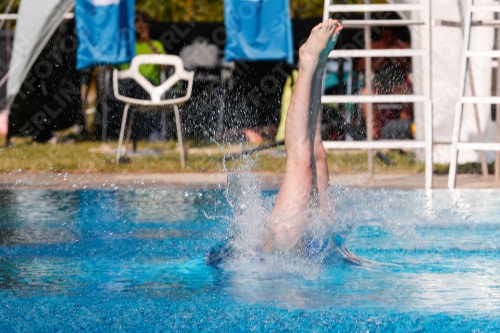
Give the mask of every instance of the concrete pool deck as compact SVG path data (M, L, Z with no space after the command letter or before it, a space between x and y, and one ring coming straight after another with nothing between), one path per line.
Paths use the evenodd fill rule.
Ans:
M28 189L33 188L56 189L97 189L138 188L187 188L191 189L200 188L226 188L226 173L146 173L142 174L126 173L83 173L16 172L0 174L0 189ZM424 174L377 174L371 179L368 174L358 173L355 174L330 174L330 181L332 185L340 184L346 186L362 188L411 189L424 189ZM494 180L492 174L486 182L481 175L471 174L466 174L457 176L457 189L500 189L500 182ZM283 173L262 172L264 173L255 173L261 180L262 189L278 189L283 179ZM434 188L439 189L447 188L448 175L434 175Z

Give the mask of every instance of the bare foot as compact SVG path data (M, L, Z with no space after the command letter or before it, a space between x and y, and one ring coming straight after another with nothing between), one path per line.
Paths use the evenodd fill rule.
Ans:
M312 29L311 33L307 41L300 47L299 52L300 60L302 65L306 66L306 68L315 69L321 63L326 62L329 54L334 48L342 27L337 20L329 19L329 20L322 22Z
M263 142L263 137L257 133L249 129L245 130L244 134L249 143L255 145L262 144Z

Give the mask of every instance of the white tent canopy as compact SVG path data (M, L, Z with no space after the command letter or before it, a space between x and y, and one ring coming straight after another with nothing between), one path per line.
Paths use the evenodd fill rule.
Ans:
M54 32L63 20L64 14L70 11L74 6L76 0L22 0L19 9L9 71L8 75L7 90L8 101L12 101L18 92L29 71L46 44Z

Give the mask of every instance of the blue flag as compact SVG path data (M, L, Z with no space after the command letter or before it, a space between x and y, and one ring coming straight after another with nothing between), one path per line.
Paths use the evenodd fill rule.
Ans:
M294 61L292 32L289 3L289 0L224 0L225 10L225 22L227 37L225 52L226 61L257 60L285 60L290 63Z
M77 59L77 69L103 64L117 64L130 62L135 55L135 36L134 13L134 0L76 0L75 12L76 20L76 29L78 38Z

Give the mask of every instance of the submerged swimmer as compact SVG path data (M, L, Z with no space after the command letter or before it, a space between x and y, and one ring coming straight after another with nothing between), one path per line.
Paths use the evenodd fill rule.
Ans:
M307 225L308 218L305 213L312 208L321 208L321 193L328 189L329 181L326 154L321 137L321 87L324 70L329 54L334 48L342 27L337 20L330 19L319 24L313 28L307 41L299 50L300 65L299 72L292 96L286 119L285 145L287 157L284 179L279 191L277 199L271 215L266 222L261 251L265 253L290 251L301 245ZM234 254L235 248L231 241L224 244L219 244L211 249L205 256L207 263L217 265Z
M309 208L320 207L320 194L329 187L329 178L326 154L321 137L321 87L324 70L329 54L334 48L342 27L337 20L329 19L313 28L309 37L306 42L299 50L300 67L287 115L286 122L285 145L287 157L284 179L279 191L277 199L270 218L266 226L267 232L264 237L263 252L283 251L294 247L299 243L304 231L306 219L303 213Z

